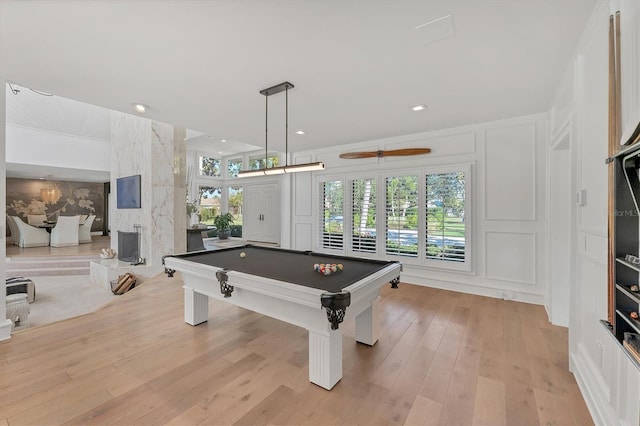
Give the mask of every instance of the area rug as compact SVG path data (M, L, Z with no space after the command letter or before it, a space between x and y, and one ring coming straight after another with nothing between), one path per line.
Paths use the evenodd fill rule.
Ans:
M36 298L34 302L30 304L30 312L29 317L31 328L70 318L92 312L117 297L108 290L92 282L88 275L74 275L72 276L40 276L32 278L35 284Z

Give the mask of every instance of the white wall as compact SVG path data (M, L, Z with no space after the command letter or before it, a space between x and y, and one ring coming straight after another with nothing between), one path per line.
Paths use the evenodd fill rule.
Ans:
M604 162L607 156L608 122L608 38L609 1L601 1L595 7L593 16L569 65L562 85L559 89L550 116L551 140L568 128L571 135L570 161L574 166L570 177L552 173L550 187L567 185L562 179L571 179L575 184L574 189L586 195L583 205L574 206L570 223L575 240L570 243L574 248L570 261L572 265L570 289L570 364L596 424L640 424L640 372L625 355L611 333L599 321L607 318L607 169Z
M6 128L6 162L24 164L110 172L110 141L86 138L8 124Z
M471 231L469 246L471 250L471 271L447 271L403 262L402 281L476 294L541 304L544 300L547 271L545 216L545 186L547 146L548 142L547 113L433 132L403 136L310 152L302 152L294 154L294 162L325 161L326 171L294 174L291 178L292 203L290 220L284 221L290 233L288 237L283 233L283 245L302 250L316 249L317 221L319 177L325 176L346 179L358 172L402 171L410 168L445 165L470 164L472 189L470 196ZM343 152L397 149L411 147L427 147L432 149L431 154L411 157L389 157L352 160L340 159L339 154Z

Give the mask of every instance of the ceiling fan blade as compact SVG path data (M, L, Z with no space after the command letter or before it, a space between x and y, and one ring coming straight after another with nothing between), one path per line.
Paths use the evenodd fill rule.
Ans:
M406 149L401 149L382 151L384 150L374 151L366 151L360 152L344 153L339 155L340 158L349 159L369 158L374 157L397 156L406 156L426 154L432 151L428 148L404 148Z

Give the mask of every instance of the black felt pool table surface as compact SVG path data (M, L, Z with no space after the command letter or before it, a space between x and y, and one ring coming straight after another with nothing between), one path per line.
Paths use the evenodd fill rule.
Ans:
M172 256L181 259L225 269L310 287L330 292L339 292L346 287L396 262L382 261L330 255L249 245L237 247ZM314 270L314 264L341 263L344 267L342 271L325 275ZM239 255L244 252L245 258ZM229 284L234 285L230 280Z

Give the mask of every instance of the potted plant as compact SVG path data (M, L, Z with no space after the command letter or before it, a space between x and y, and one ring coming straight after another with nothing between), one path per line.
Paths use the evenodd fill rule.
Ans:
M196 201L191 202L187 201L186 206L187 215L189 222L189 223L192 226L199 224L198 206Z
M231 213L227 212L219 215L214 218L214 225L216 226L218 233L218 239L228 239L231 233L230 225L234 223L234 219Z

